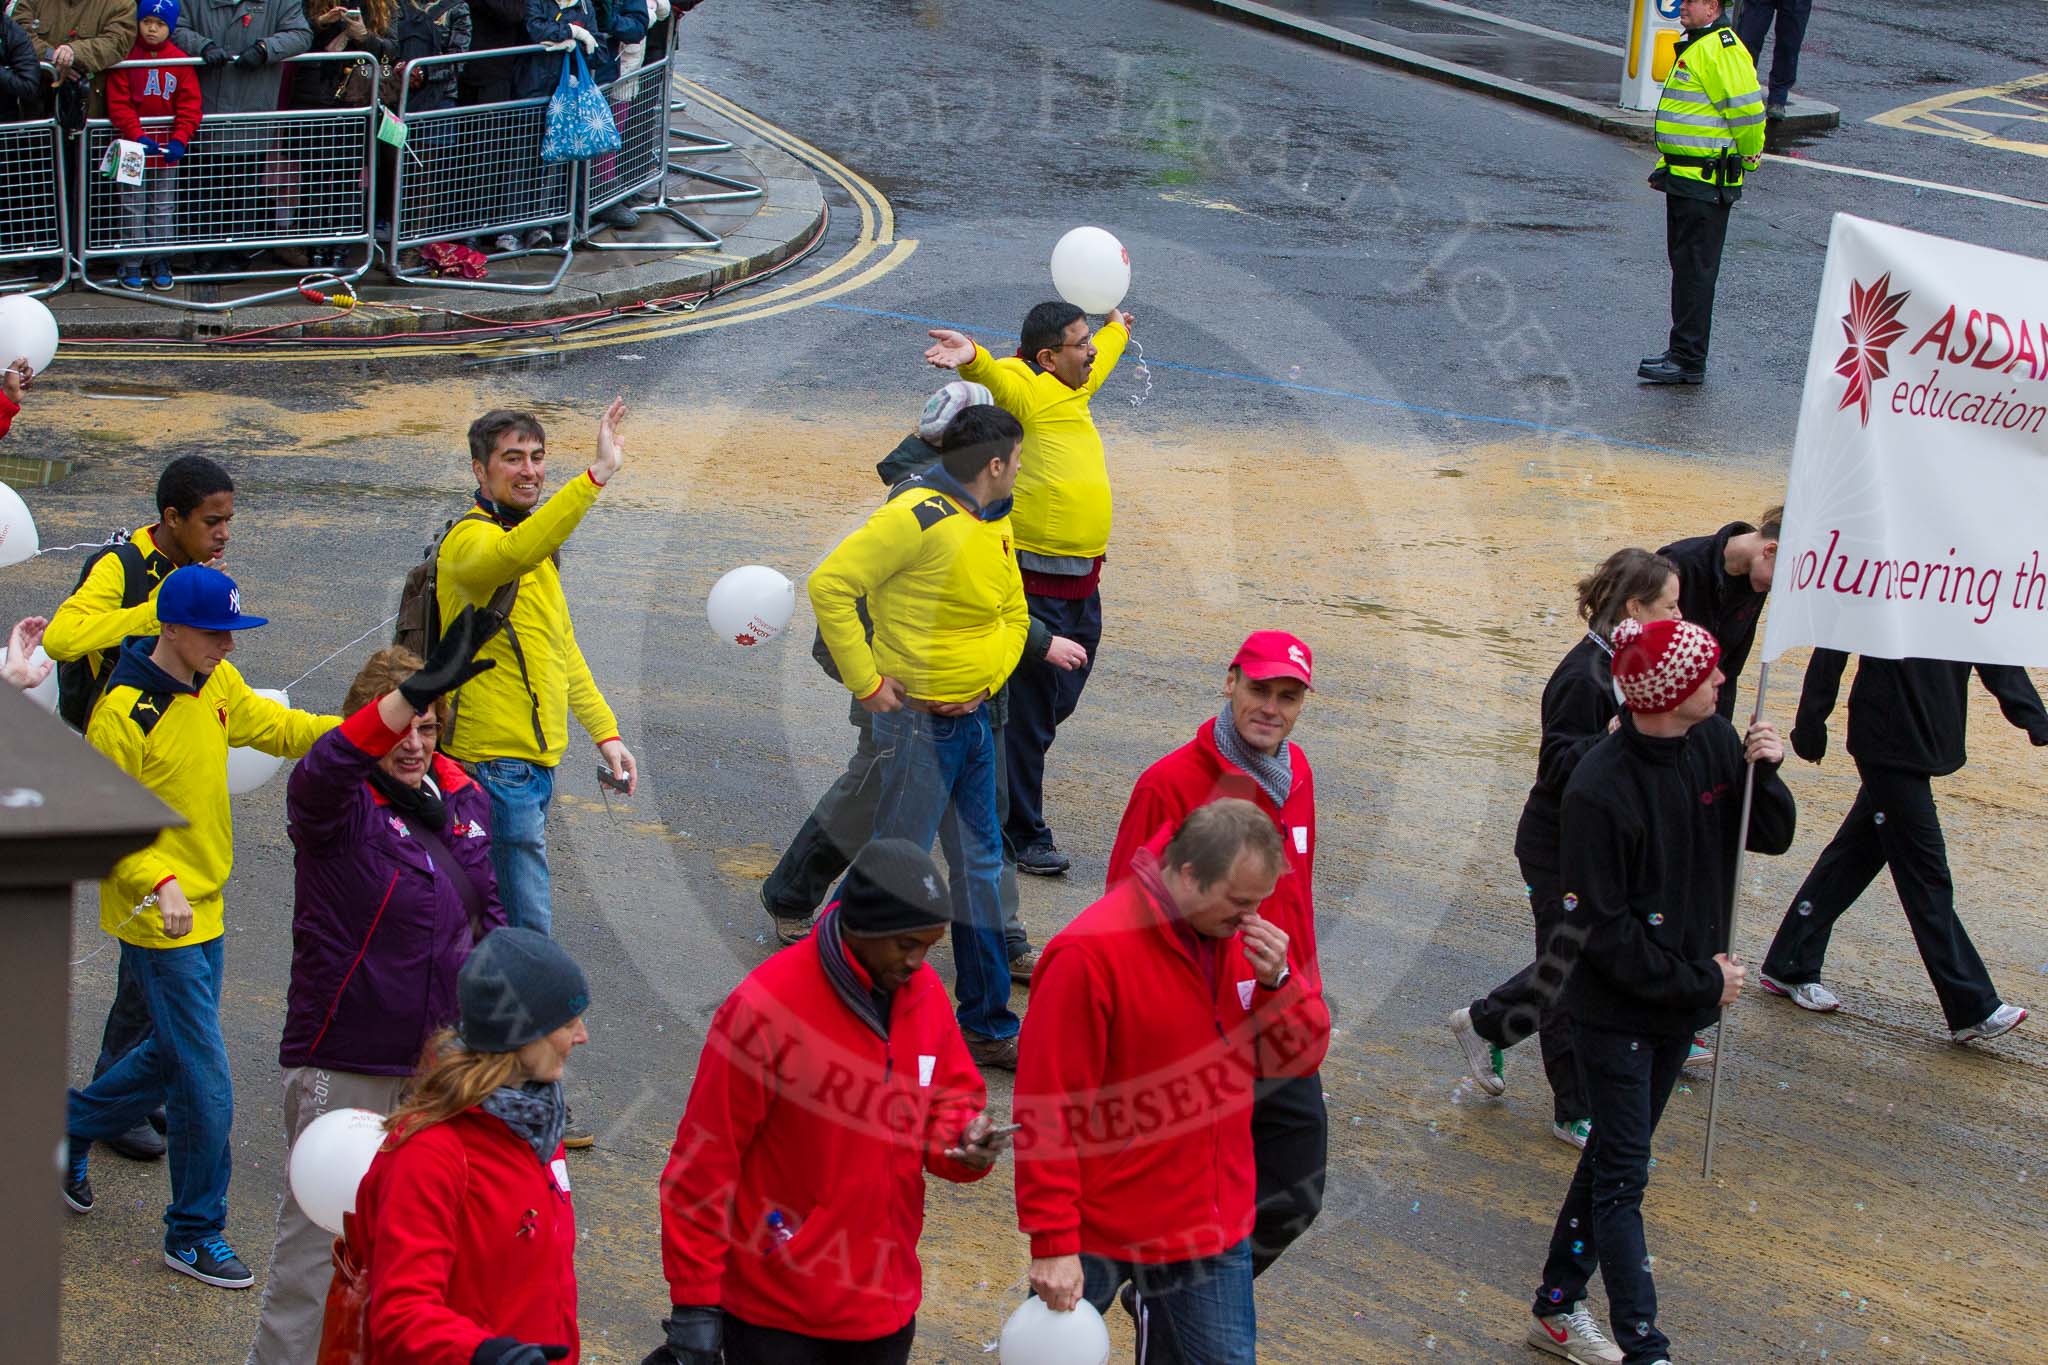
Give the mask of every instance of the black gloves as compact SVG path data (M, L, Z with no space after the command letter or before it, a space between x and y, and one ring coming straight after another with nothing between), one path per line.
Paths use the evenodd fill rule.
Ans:
M722 1365L722 1311L715 1307L672 1305L671 1314L663 1323L667 1339L665 1344L644 1358L642 1365Z
M541 1345L522 1343L511 1337L493 1337L479 1344L471 1358L471 1365L544 1365L548 1362L564 1360L571 1353L568 1345Z
M208 43L200 55L205 66L209 68L217 68L227 65L232 57L217 43Z
M1827 734L1824 726L1803 726L1795 724L1790 737L1793 750L1798 757L1809 762L1818 763L1823 759L1827 745Z
M421 668L399 684L398 691L417 712L426 712L436 699L468 680L496 666L496 660L476 660L473 655L494 633L480 626L474 606L466 606L449 626Z
M267 62L269 55L264 45L259 42L241 52L235 60L237 66L244 69L252 69L260 67Z

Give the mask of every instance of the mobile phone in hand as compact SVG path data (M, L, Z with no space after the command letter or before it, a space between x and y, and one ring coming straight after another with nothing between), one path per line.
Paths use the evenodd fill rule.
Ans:
M629 792L631 782L626 778L615 773L607 764L599 763L595 774L600 785L623 794Z

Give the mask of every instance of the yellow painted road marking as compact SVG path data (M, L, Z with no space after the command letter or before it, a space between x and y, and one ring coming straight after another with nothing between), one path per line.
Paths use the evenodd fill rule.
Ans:
M275 347L207 346L204 342L66 344L66 356L79 361L299 362L341 356L349 359L550 354L615 346L720 328L771 317L825 301L869 285L900 266L918 247L914 239L896 240L893 208L879 188L818 148L696 83L679 77L674 83L696 101L812 167L842 187L858 208L859 228L854 242L835 261L798 281L757 294L692 310L612 322L585 335L552 340L537 334L431 342L349 344L345 342L281 343ZM722 253L702 252L699 258L737 260Z
M1902 106L1870 117L1870 123L1907 131L1968 141L1973 144L2048 158L2048 92L2026 99L2022 94L2048 87L2048 73L2038 73L1994 86L1957 91Z

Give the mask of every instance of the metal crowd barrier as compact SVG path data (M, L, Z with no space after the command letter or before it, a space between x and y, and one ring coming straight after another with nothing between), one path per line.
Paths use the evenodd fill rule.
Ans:
M668 104L674 46L672 36L668 51L633 74L618 78L603 88L621 137L621 149L588 161L576 235L587 249L601 251L672 250L680 246L715 249L722 245L722 237L669 202L665 183L670 169ZM651 189L655 197L653 204L635 206L642 215L659 215L678 223L698 239L683 244L670 240L638 241L596 241L595 214Z
M43 296L62 290L70 279L70 257L66 248L69 221L60 132L54 116L25 122L0 125L0 268L55 262L55 280L43 280L35 274L0 279L0 292ZM55 84L56 72L46 63L39 65L46 84Z
M392 277L407 284L504 292L547 293L557 287L572 261L578 163L543 164L540 155L548 97L415 111L411 108L412 82L404 84L395 116L407 130L405 144L396 157L392 215L385 253ZM402 253L437 241L475 237L488 243L502 235L524 235L542 228L558 243L484 253L493 261L536 256L557 256L559 266L544 284L439 277L400 265ZM409 70L461 65L467 61L532 56L551 51L545 44L418 58Z
M669 173L719 187L714 191L677 196L671 202L678 204L692 204L742 201L763 197L766 187L697 167L677 158L720 154L736 150L732 141L673 126L673 116L686 112L689 106L686 100L672 98L667 106L669 147L667 169ZM680 48L681 14L670 19L669 63L672 71L675 67L675 57ZM673 83L669 77L664 77L665 89Z

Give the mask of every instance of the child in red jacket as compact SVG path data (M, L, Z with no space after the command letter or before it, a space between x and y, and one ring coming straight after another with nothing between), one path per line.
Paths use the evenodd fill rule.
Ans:
M143 185L119 187L124 221L123 238L131 253L119 262L119 280L124 289L141 290L145 263L139 251L144 243L164 243L173 237L176 206L176 169L201 122L202 102L196 67L149 65L111 71L107 84L108 116L120 138L141 143L147 153ZM138 39L127 62L162 62L187 56L169 40L179 18L179 0L138 0ZM166 254L152 253L146 263L152 288L166 292L175 286ZM172 119L168 132L160 127L144 131L142 119Z

